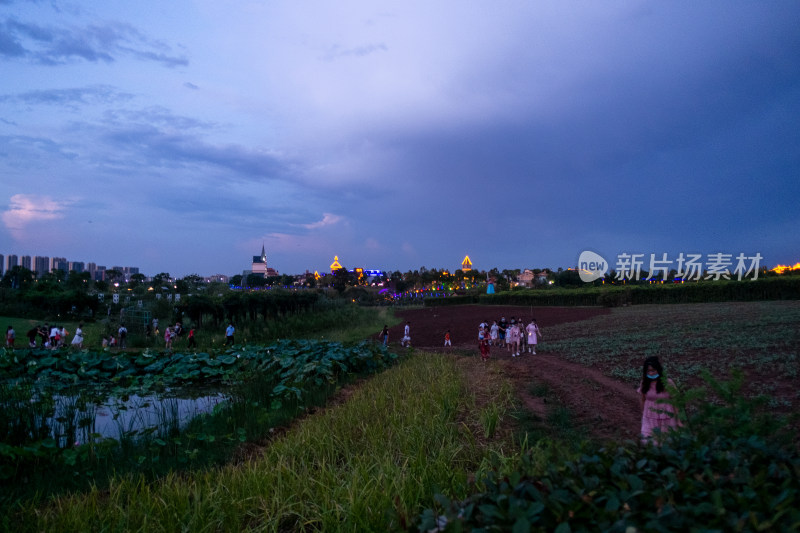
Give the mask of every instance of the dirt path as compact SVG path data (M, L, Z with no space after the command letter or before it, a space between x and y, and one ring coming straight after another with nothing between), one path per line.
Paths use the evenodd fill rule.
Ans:
M525 354L513 359L505 348L493 347L490 360L486 364L494 366L513 383L520 402L528 411L542 419L546 417L548 409L558 404L568 408L574 418L573 423L597 438L618 440L635 439L639 432L640 412L638 393L628 385L603 375L600 371L578 364L567 362L559 353ZM449 329L453 340L453 353L467 357L457 357L461 365L480 366L477 349L477 331L479 322L518 317L527 322L531 318L536 318L546 338L546 328L555 324L584 320L609 311L602 308L550 308L467 306L455 306L397 311L404 323L389 330L392 344L400 340L405 322L410 322L412 343L415 347L435 351L446 351L442 345L445 331ZM470 374L476 374L472 368Z

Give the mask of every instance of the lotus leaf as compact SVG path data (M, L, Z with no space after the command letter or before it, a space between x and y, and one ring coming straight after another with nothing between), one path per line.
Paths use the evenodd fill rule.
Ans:
M164 369L166 365L167 361L156 361L143 369L144 372L151 373L156 373Z

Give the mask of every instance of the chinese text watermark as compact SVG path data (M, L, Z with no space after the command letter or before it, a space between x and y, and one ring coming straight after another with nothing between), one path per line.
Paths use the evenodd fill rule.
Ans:
M646 271L648 280L660 279L667 280L674 269L674 277L687 281L712 280L729 280L734 278L740 281L751 276L753 280L757 280L762 257L760 253L750 256L743 253L736 255L728 253L695 254L681 252L676 257L670 258L667 253L658 254L626 253L617 254L614 279L620 281L637 281L642 279L642 272ZM609 271L610 263L597 253L590 251L585 251L580 254L578 268L581 281L591 282L601 278Z

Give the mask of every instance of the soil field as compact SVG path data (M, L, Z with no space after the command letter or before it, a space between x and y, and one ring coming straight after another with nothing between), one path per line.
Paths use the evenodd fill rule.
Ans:
M512 318L522 318L526 325L534 317L543 331L547 328L559 324L584 320L611 312L606 308L574 307L537 307L464 305L466 306L448 306L396 311L395 315L402 318L403 322L389 330L389 341L398 341L402 338L405 322L410 322L412 345L417 348L436 349L443 347L445 331L450 330L453 347L477 349L479 323L484 321L491 325L492 321L499 321L504 317L510 322Z
M800 403L800 392L796 386L800 324L800 301L725 303L638 306L623 308L460 306L413 309L395 311L404 322L390 329L390 343L397 346L402 336L405 322L410 322L412 345L418 349L453 352L471 378L480 380L487 370L505 375L514 385L520 405L543 421L554 404L568 409L575 425L589 435L603 439L637 439L641 413L636 388L641 376L641 364L645 357L655 355L660 358L667 374L682 388L704 385L699 377L703 369L711 369L716 377L725 379L732 368L742 369L746 378L743 394L750 396L764 395L769 398L768 408L776 413L792 414ZM544 336L536 355L526 354L513 359L505 348L491 347L491 360L484 364L478 356L477 340L478 324L503 318L536 318ZM450 329L453 349L443 348L444 332Z

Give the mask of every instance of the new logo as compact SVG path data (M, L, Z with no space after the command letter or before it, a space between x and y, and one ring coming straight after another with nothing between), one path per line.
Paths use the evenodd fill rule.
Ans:
M608 262L600 255L591 251L583 251L579 257L578 268L580 279L584 282L591 282L601 278L608 272Z

